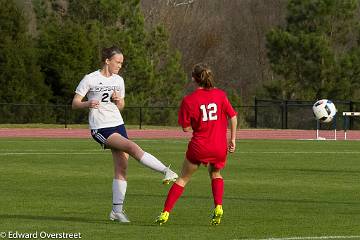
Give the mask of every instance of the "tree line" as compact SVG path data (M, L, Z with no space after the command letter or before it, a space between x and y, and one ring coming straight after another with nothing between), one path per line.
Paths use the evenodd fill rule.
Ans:
M359 0L240 0L236 1L220 0L214 1L192 0L174 0L170 1L155 0L141 2L147 25L152 26L162 22L170 33L170 44L179 49L183 56L182 65L187 73L195 62L202 61L209 62L215 69L217 84L229 93L236 91L239 101L233 100L236 105L253 105L254 97L270 99L307 100L313 101L318 98L343 99L358 101L360 97L358 62L359 42Z
M0 0L0 102L70 104L76 87L80 80L88 73L100 68L100 54L102 48L116 45L120 47L124 53L125 59L123 70L120 74L125 78L127 103L136 106L156 105L161 106L177 105L183 94L182 90L186 80L186 76L180 64L180 53L169 46L168 41L168 34L161 24L145 30L144 19L139 6L139 0L126 0L122 1L112 0L80 0L58 1L36 0L25 3L12 0Z
M229 1L225 0L211 1L193 0L155 1L125 0L36 0L28 1L0 0L0 103L37 103L70 104L76 86L86 73L99 69L101 48L116 44L124 51L125 63L121 75L125 78L127 106L177 106L182 96L189 91L190 73L192 65L201 61L210 63L214 70L218 86L227 91L234 105L251 104L254 96L273 99L310 100L321 98L358 100L360 96L360 57L359 0L253 0Z
M359 0L308 0L304 1L292 0L288 4L288 11L285 26L273 28L267 35L268 58L275 77L270 83L266 84L264 90L267 95L273 98L314 100L320 98L360 100L360 47L359 6Z

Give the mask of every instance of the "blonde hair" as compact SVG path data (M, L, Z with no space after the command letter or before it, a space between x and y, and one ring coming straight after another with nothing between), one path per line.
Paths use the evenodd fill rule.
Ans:
M199 86L207 89L214 88L214 77L212 72L208 65L203 63L199 63L195 65L192 72L192 76L196 82Z

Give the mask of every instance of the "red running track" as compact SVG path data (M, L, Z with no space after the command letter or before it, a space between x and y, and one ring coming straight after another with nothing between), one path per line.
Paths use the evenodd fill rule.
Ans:
M89 129L53 129L31 128L0 128L0 138L12 137L45 138L91 138ZM237 130L237 138L240 139L316 139L316 130L271 130L249 129ZM146 139L156 139L167 138L178 139L189 138L191 137L191 133L182 132L181 129L177 130L172 129L164 130L141 130L129 129L127 131L130 138L139 139L139 138ZM351 130L347 132L347 140L360 140L360 130ZM328 139L334 139L334 131L329 131L321 130L319 136ZM337 131L337 140L344 140L344 131Z

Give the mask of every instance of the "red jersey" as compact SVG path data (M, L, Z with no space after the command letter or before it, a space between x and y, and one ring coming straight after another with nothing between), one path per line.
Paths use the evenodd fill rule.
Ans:
M225 166L227 151L227 130L228 118L231 118L237 114L231 105L224 91L216 88L210 89L205 89L199 88L183 98L178 115L178 123L184 128L191 126L193 130L193 135L188 145L188 149L186 153L186 157L189 161L197 164L201 163L206 164L214 164L216 168L220 169Z

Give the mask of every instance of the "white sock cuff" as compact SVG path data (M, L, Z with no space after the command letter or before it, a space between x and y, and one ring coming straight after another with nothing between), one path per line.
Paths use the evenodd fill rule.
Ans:
M140 160L142 162L149 158L150 157L155 157L149 153L144 151L144 153Z
M115 186L126 187L127 185L127 181L125 180L117 179L113 179L113 184L117 185Z
M114 179L113 180L112 188L113 192L113 203L116 204L122 204L125 198L127 186L127 182L126 180Z

